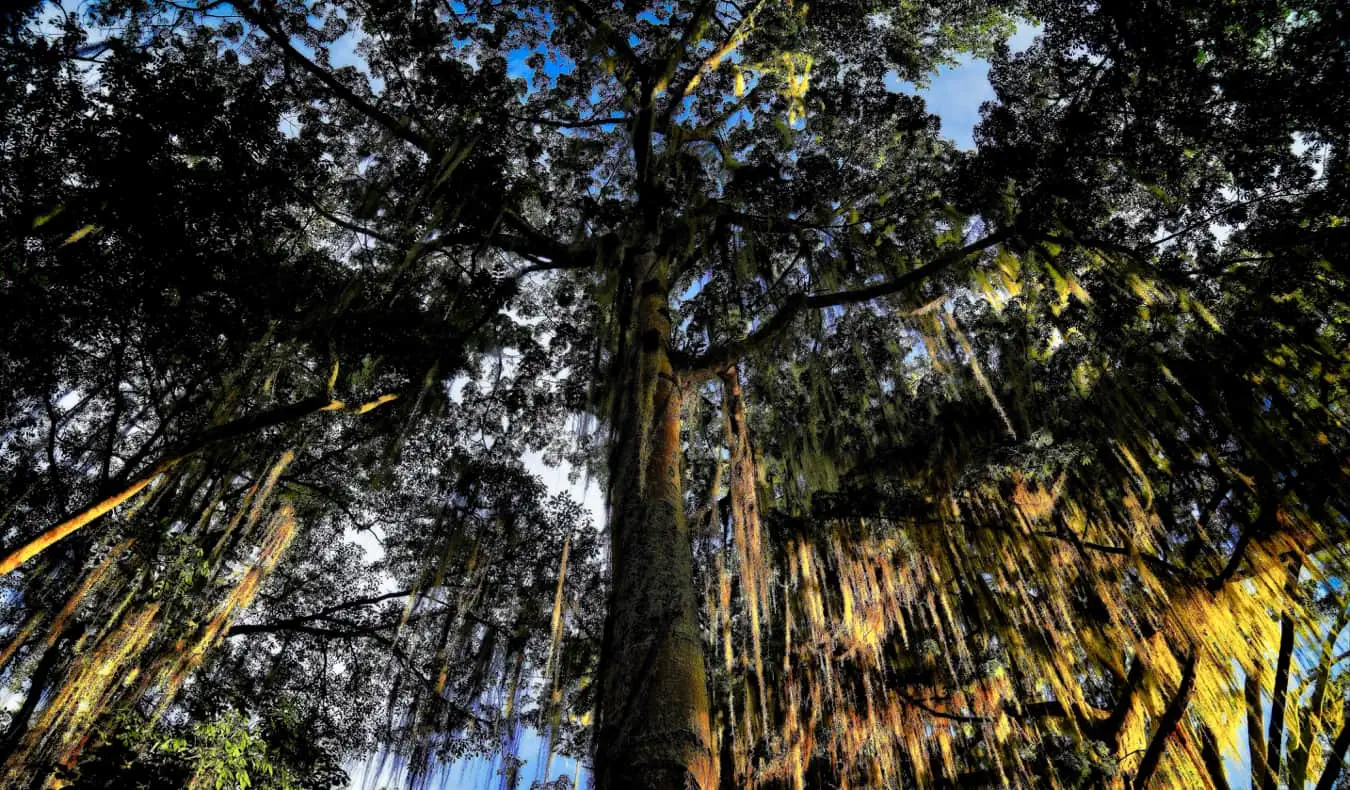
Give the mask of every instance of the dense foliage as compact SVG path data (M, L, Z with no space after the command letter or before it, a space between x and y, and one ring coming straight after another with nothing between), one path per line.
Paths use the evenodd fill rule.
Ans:
M0 661L0 757L7 786L328 788L350 780L445 783L466 757L489 756L504 787L556 778L561 756L587 764L597 787L1337 787L1350 743L1346 571L1350 349L1350 86L1344 8L1324 0L1213 2L714 0L681 3L106 0L73 8L20 4L0 24ZM994 90L970 152L954 146L913 90L959 57L987 58ZM537 476L539 458L607 491L603 525ZM1007 46L1018 26L1040 30L1024 51Z

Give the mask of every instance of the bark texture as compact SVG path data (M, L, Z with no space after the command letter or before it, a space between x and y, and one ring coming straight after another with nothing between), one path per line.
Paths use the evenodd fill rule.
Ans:
M696 607L690 536L684 513L680 471L681 386L674 375L669 354L668 263L649 250L633 257L631 274L633 286L632 309L625 324L613 413L615 433L611 464L610 507L612 586L602 657L596 750L596 777L599 790L709 790L716 786L717 770L710 729L708 693Z

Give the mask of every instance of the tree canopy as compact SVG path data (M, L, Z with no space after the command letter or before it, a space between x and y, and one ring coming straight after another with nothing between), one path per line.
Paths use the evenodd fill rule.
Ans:
M1347 597L1350 369L1350 84L1343 4L1320 0L1103 4L1065 0L695 0L657 3L517 0L99 0L78 6L20 3L0 24L0 684L0 772L12 787L340 787L357 780L443 786L467 757L489 757L503 788L573 786L554 761L582 767L588 787L610 788L1065 787L1338 788L1350 743L1350 601ZM988 60L995 98L982 107L973 150L957 148L915 90L964 57ZM544 484L543 464L605 491L603 514ZM1009 48L1017 30L1037 31L1028 48Z

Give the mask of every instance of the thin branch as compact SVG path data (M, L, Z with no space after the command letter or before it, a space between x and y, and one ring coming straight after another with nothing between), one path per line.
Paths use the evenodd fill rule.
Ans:
M1202 724L1198 726L1201 743L1201 757L1208 773L1208 777L1215 790L1230 790L1230 785L1227 778L1222 755L1219 749L1214 732L1209 726Z
M625 39L602 15L583 0L562 3L563 10L572 10L594 29L599 36L614 52L617 58L622 60L639 83L645 78L647 69L644 64ZM631 90L635 85L625 80L625 85Z
M679 41L672 49L662 69L662 78L668 82L672 79L691 44L701 37L707 26L715 17L717 0L701 0L699 6L690 17L681 33Z
M1218 219L1229 212L1267 200L1288 197L1306 196L1307 193L1295 188L1277 190L1242 201L1229 204L1167 236L1150 242L1145 246L1150 248L1159 247L1179 237L1199 229L1210 226ZM1327 180L1324 178L1315 178L1309 183L1317 183Z
M536 228L518 213L510 209L505 209L503 217L505 221L523 234L529 240L512 240L510 244L519 246L508 251L518 251L533 245L534 258L548 258L552 263L548 268L583 268L595 263L595 257L589 245L583 244L568 245L559 242ZM498 236L488 242L502 249L509 249L503 243L506 239ZM544 269L532 266L532 271L539 271Z
M444 233L429 241L416 243L413 247L414 254L424 254L459 245L472 245L485 244L501 251L515 253L536 262L522 271L521 275L540 271L571 268L583 268L594 262L594 256L588 254L591 249L586 245L563 245L534 228L508 208L505 215L508 222L522 231L523 237L499 233L485 237L461 233ZM314 209L327 220L349 231L365 235L397 248L405 243L392 236L351 222L315 204Z
M932 707L922 700L900 692L896 692L901 700L905 703L918 708L936 717L956 721L975 723L980 723L992 721L990 717L960 714L942 711Z
M756 0L755 5L739 20L731 33L715 50L702 60L671 89L669 98L660 120L660 128L664 130L669 128L675 114L685 98L698 86L705 72L715 71L724 59L732 53L747 36L755 17L765 4L766 0ZM682 56L686 42L682 40L678 51Z
M1218 591L1235 576L1243 561L1251 544L1258 536L1263 537L1276 533L1278 527L1278 499L1273 487L1265 486L1262 490L1262 499L1257 520L1244 527L1224 568L1209 580L1208 586L1211 591Z
M634 120L633 116L624 115L606 118L596 118L571 120L553 119L536 116L512 116L513 120L557 128L582 128L612 125L625 125L630 123Z
M344 630L296 624L282 627L273 627L240 625L232 626L226 633L225 638L282 631L300 633L324 639L368 639L387 648L432 694L445 702L449 702L441 692L436 689L436 684L428 677L418 671L413 658L394 641L379 633L377 629ZM456 706L456 712L490 727L491 722L462 707Z
M1124 686L1107 719L1101 723L1099 731L1101 740L1108 744L1112 752L1119 748L1121 735L1126 718L1134 703L1134 698L1143 683L1146 667L1137 653L1132 659Z
M289 37L278 28L259 11L245 2L234 5L246 20L258 27L282 50L286 57L299 65L326 86L341 100L355 110L374 121L395 137L408 143L428 154L437 153L437 147L429 138L413 130L408 119L397 119L359 96L332 73L298 51L291 43Z
M1116 546L1080 540L1071 534L1067 535L1062 532L1044 531L1035 531L1030 533L1034 536L1051 538L1068 542L1082 549L1100 553L1118 556L1132 556L1137 552L1129 546ZM1139 553L1139 557L1151 566L1188 585L1202 586L1205 582L1188 569L1168 562L1162 558L1154 555Z
M333 615L352 609L357 609L393 599L406 597L414 592L411 588L400 591L354 599L330 606L316 612L266 623L246 624L235 624L227 631L227 636L232 636L253 633L264 633L285 630L294 630L303 632L305 628L318 628L306 624L319 620L355 626L345 621L333 619ZM331 636L355 635L397 627L397 623L356 627L352 632L332 632Z
M372 638L378 631L395 627L397 623L358 628L345 630L319 626L308 625L302 622L280 621L275 623L239 624L231 626L225 635L225 639L239 636L272 633L283 631L299 633L326 638L340 639L347 638Z
M1242 532L1225 567L1208 581L1209 590L1216 591L1222 588L1235 574L1242 562L1253 537L1251 528L1246 528Z
M1246 711L1246 725L1251 774L1251 787L1259 787L1265 783L1265 777L1270 773L1266 761L1266 749L1262 723L1261 677L1253 672L1247 672L1244 682L1244 696ZM1257 673L1261 669L1256 667Z
M369 237L390 245L396 246L400 244L398 240L381 232L367 228L345 219L323 208L316 203L314 207L318 214L339 227L352 232Z

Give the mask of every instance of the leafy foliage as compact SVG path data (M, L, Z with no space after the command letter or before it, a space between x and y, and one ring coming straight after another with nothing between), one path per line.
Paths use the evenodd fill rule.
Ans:
M0 25L0 226L4 226L0 363L1 677L12 690L2 744L7 782L82 786L331 787L356 758L430 785L466 756L497 756L505 786L522 783L521 730L540 732L548 753L593 759L600 786L1214 786L1238 784L1333 787L1350 743L1345 656L1347 213L1343 11L1333 2L858 2L539 3L174 2L107 0L80 11L15 12ZM974 152L953 147L920 97L889 89L895 79L919 85L964 54L989 59L996 99L985 106ZM565 463L609 492L607 529L529 472L524 457ZM1041 20L1035 43L1014 54L1005 41L1027 19Z

